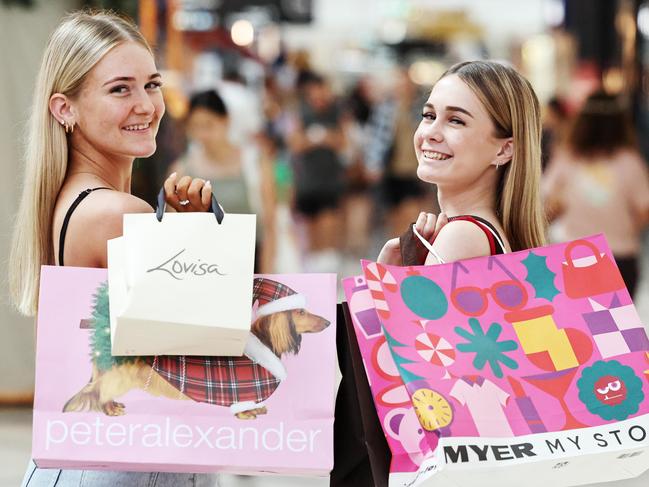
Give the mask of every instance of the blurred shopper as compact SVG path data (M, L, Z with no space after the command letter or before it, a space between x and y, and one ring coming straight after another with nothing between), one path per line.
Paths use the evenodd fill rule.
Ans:
M187 117L187 132L190 143L187 152L171 166L170 171L178 174L178 177L189 176L209 180L224 210L231 213L257 213L257 248L256 271L263 273L273 272L273 262L275 250L275 190L272 163L267 151L263 151L264 156L260 157L256 146L251 143L238 146L230 141L229 132L230 119L224 101L214 89L194 94L190 99ZM253 194L261 195L261 206L254 205ZM254 184L259 179L259 185Z
M37 79L28 134L25 174L20 205L17 215L10 262L10 279L13 300L20 311L29 315L37 313L40 266L44 264L105 268L107 264L107 240L121 236L123 214L154 211L146 202L130 194L133 159L151 155L156 149L155 138L165 107L160 89L162 79L156 68L152 52L145 39L132 23L110 13L93 13L74 13L65 18L50 38ZM102 486L133 485L164 486L216 486L216 475L39 469L31 461L22 486L66 486L75 485ZM165 183L167 202L178 211L205 211L210 207L211 189L209 183L199 180L170 178Z
M314 72L303 72L298 83L302 96L299 106L294 128L289 135L288 143L291 150L294 170L295 210L306 219L307 237L305 267L311 271L330 271L336 268L340 260L339 250L342 234L341 221L339 210L344 189L344 168L341 156L344 141L341 111L326 81Z
M568 114L565 105L558 97L552 97L547 103L543 111L542 118L542 137L541 141L542 153L542 169L545 170L549 162L552 158L554 151L561 145L564 134L565 127L568 120Z
M300 272L302 268L299 238L293 218L291 206L292 202L293 177L289 152L286 142L291 124L291 116L286 107L287 96L282 89L275 75L269 74L266 78L262 102L265 121L265 128L263 136L264 144L268 148L273 167L277 203L275 220L276 248L274 263L275 271L285 273Z
M227 109L230 121L228 128L230 139L236 145L243 146L250 143L263 129L264 123L261 100L252 89L247 86L245 80L236 70L226 72L223 79L217 83L216 89L223 100Z
M358 80L347 98L345 105L346 110L344 127L347 144L346 194L344 200L346 249L356 256L365 256L369 248L370 228L373 203L370 191L373 181L365 163L365 151L368 144L368 133L369 121L372 108L371 91L369 78L365 77Z
M393 234L399 232L415 219L422 207L427 207L436 212L430 190L416 175L417 160L412 143L412 135L417 127L421 114L421 104L417 87L410 79L406 69L401 69L397 72L394 85L388 98L376 106L370 124L366 154L368 167L381 175L380 196L388 211L388 233Z
M421 212L414 227L422 237L420 241L409 232L402 239L394 238L386 243L379 256L379 262L401 265L434 264L525 249L542 245L544 241L544 219L539 190L541 167L540 139L541 128L539 103L530 83L512 68L493 62L476 61L457 64L444 73L434 86L423 108L421 121L414 135L414 145L418 163L417 174L420 179L437 186L439 205L443 213L439 215L427 212ZM423 252L409 252L419 244Z
M649 171L637 149L635 136L628 112L620 99L602 92L597 92L589 97L569 130L566 145L553 159L546 173L543 185L543 192L549 217L556 221L552 228L553 239L557 241L570 240L601 232L606 235L630 294L634 294L638 280L639 267L638 259L641 248L640 234L649 222Z

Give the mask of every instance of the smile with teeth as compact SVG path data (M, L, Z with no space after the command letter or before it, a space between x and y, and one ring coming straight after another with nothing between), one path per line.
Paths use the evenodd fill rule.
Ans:
M437 160L446 160L452 157L446 154L434 151L423 150L422 152L424 156L430 159Z
M144 123L146 124L141 124L131 125L124 127L124 130L131 131L137 131L149 129L150 123Z

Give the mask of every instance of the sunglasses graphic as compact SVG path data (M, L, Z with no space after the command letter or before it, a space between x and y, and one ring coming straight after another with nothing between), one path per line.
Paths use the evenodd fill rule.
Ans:
M522 309L528 301L528 293L524 286L514 275L495 258L490 258L487 266L490 271L495 263L510 279L499 281L486 288L482 288L475 286L469 286L457 287L457 279L460 268L465 274L469 273L465 266L457 261L453 265L451 288L451 301L456 308L465 315L474 317L483 315L488 306L488 298L490 294L496 304L502 308L510 311Z

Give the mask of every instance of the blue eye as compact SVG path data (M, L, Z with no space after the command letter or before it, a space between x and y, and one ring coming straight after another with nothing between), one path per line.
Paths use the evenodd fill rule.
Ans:
M162 82L160 81L152 81L146 85L148 88L157 89L161 87L162 86Z
M434 113L430 112L426 112L421 114L423 119L434 121L436 117Z
M450 122L457 125L465 125L465 123L460 119L454 117L450 119Z

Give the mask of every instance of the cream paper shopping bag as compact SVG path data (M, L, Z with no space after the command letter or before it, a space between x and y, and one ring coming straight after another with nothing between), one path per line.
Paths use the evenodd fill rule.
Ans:
M108 241L108 268L112 348L112 355L218 355L241 356L250 330L252 290L255 246L255 215L226 214L220 223L212 213L168 213L159 222L155 214L124 214L124 236Z

